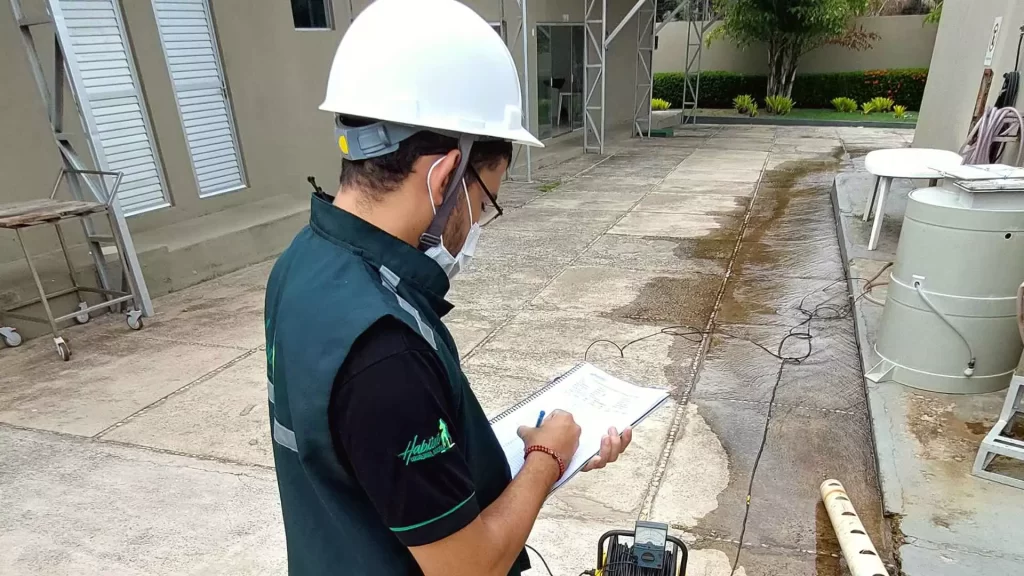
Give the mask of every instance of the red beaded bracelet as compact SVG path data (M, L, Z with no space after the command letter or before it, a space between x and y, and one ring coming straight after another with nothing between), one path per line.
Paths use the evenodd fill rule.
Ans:
M524 458L528 457L531 452L539 452L547 454L556 460L559 468L559 480L564 474L566 469L566 465L562 458L553 450L541 445L531 445L525 449Z

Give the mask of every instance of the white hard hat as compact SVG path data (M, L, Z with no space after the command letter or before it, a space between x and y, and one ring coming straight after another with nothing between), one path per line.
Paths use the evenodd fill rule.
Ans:
M360 117L409 126L500 139L531 146L543 146L522 124L522 94L515 64L501 37L475 11L455 0L377 0L364 10L349 27L338 48L331 68L325 99L320 109L342 115Z

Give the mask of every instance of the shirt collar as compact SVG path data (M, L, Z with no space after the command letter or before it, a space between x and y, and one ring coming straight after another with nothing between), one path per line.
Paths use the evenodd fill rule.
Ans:
M385 266L401 278L402 283L412 283L426 298L439 317L446 314L454 307L444 299L450 288L450 281L440 266L418 249L358 217L333 205L333 198L323 193L314 193L311 200L310 227L317 234L336 244L342 245L372 264L375 269Z

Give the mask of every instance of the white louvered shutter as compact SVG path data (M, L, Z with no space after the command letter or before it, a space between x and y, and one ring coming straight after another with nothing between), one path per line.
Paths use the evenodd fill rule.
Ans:
M240 152L219 54L216 36L207 0L153 0L157 24L189 150L200 196L206 196L237 189L245 185Z
M160 167L143 97L117 0L51 0L50 5L79 99L79 104L92 138L96 163L101 168L125 173L118 192L118 197L124 213L130 215L168 205L165 181Z

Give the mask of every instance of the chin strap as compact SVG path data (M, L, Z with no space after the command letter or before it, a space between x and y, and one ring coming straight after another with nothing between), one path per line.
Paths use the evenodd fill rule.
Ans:
M442 234L447 222L459 199L458 191L468 168L471 149L475 140L475 136L466 134L459 135L458 146L460 153L460 159L455 172L446 187L442 203L438 209L426 232L421 235L419 241L419 250L425 251L440 244Z

